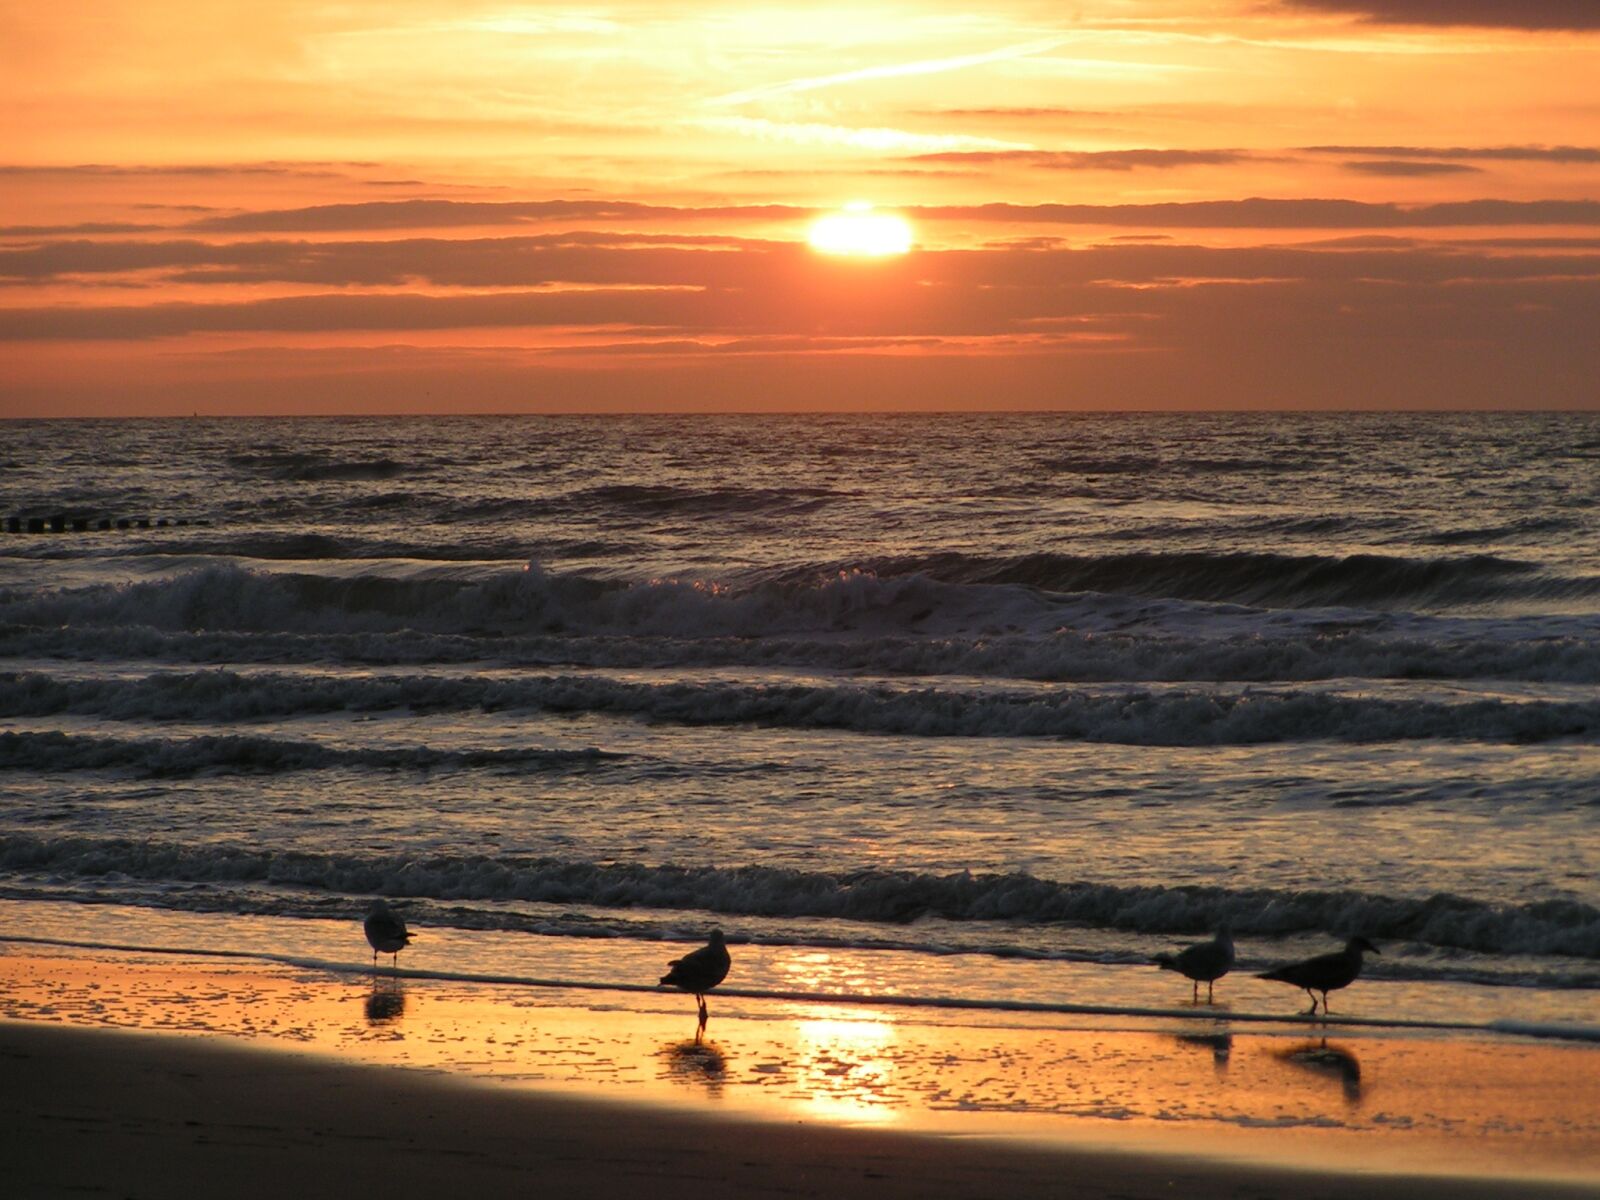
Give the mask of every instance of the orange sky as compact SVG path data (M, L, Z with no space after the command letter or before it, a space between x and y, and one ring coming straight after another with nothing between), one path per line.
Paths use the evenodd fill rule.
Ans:
M1600 4L1593 0L1108 0L774 6L681 2L558 5L452 0L0 3L0 415L306 412L870 408L1600 407ZM820 255L805 243L817 215L862 201L906 215L915 230L911 253L878 259Z

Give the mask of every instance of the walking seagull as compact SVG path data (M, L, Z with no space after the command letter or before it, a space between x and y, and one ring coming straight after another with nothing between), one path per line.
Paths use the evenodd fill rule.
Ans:
M698 1003L698 1024L695 1042L700 1043L708 1021L708 1010L704 995L722 982L730 969L731 961L721 929L712 929L708 945L669 962L669 972L659 980L661 985L672 985L695 995Z
M1215 937L1210 941L1191 945L1175 954L1157 954L1153 961L1163 969L1177 972L1192 980L1192 1002L1198 1003L1198 982L1208 982L1208 1004L1213 1003L1213 982L1230 972L1235 960L1235 950L1229 923L1225 921L1219 925Z
M1292 963L1260 974L1260 978L1288 983L1301 988L1312 998L1308 1016L1317 1012L1316 992L1321 992L1324 1017L1329 1014L1327 993L1347 986L1360 975L1363 964L1363 952L1382 953L1369 940L1358 936L1348 940L1343 950Z
M396 969L398 952L406 947L413 935L409 932L403 919L391 909L383 898L373 900L364 922L365 935L373 949L373 966L376 970L378 952L390 953L393 957L393 964Z

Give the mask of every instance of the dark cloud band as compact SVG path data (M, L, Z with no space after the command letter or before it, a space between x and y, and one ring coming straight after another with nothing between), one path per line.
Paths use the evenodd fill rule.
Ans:
M1287 7L1353 14L1368 22L1384 24L1493 27L1532 30L1600 30L1600 5L1593 0L1281 0Z

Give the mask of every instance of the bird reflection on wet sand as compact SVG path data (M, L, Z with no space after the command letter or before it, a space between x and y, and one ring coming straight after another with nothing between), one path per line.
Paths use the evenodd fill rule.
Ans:
M1217 1073L1225 1072L1228 1067L1233 1045L1233 1035L1229 1032L1217 1032L1213 1033L1199 1033L1175 1034L1175 1040L1181 1045L1209 1049L1212 1055L1213 1065Z
M1362 1097L1362 1078L1359 1060L1352 1050L1336 1045L1330 1045L1326 1038L1315 1041L1302 1042L1276 1052L1278 1057L1291 1065L1326 1076L1337 1077L1340 1081L1346 1101L1353 1105L1359 1103Z
M662 1077L686 1084L703 1086L711 1096L719 1096L722 1092L727 1070L725 1054L713 1044L699 1040L667 1044L657 1054L663 1064Z
M396 982L376 982L363 1004L368 1025L381 1026L395 1023L403 1016L406 1006L406 996L404 990Z

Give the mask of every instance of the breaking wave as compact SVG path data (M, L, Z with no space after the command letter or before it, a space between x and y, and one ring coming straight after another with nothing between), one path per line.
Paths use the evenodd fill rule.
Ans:
M575 751L534 748L440 750L423 747L377 748L335 748L312 742L246 735L216 735L171 739L122 739L47 731L30 733L0 732L0 770L27 770L43 772L118 770L140 778L177 778L203 774L245 773L258 774L338 768L359 768L376 770L491 769L561 773L592 770L623 756L592 749Z
M1343 606L1382 608L1446 607L1479 604L1517 596L1600 595L1600 579L1550 579L1533 563L1486 554L1423 558L1361 554L1331 556L1257 552L1148 552L1101 555L1034 554L1004 559L942 554L865 564L883 577L921 572L941 581L995 585L1021 585L1056 592L1095 592L1288 608Z
M1518 636L1387 636L1351 631L1271 630L1206 637L1172 633L1156 636L1057 629L1038 634L841 637L792 635L763 638L573 634L473 635L407 629L388 632L323 633L161 630L148 625L83 628L0 624L0 656L88 660L109 657L173 663L348 663L366 665L415 665L490 662L535 667L655 668L698 667L792 668L919 677L957 675L1050 682L1289 682L1349 678L1430 680L1501 679L1580 684L1600 682L1600 639L1537 624Z
M535 564L520 570L457 568L395 574L274 572L221 563L150 581L0 594L0 623L39 626L146 626L164 630L324 633L423 631L480 636L541 633L698 637L778 638L804 634L945 635L965 632L991 638L1021 631L1040 633L1076 628L1109 633L1139 622L1182 633L1182 624L1227 619L1259 633L1273 604L1378 604L1385 598L1417 600L1422 592L1449 592L1458 600L1488 596L1503 584L1600 593L1600 579L1550 581L1526 564L1480 556L1463 560L1289 559L1276 555L1132 555L1077 559L1055 555L993 560L961 555L938 555L876 564L874 570L793 569L738 585L672 580L633 581L544 572ZM260 546L273 552L341 549L313 540ZM1322 624L1356 617L1337 608Z
M923 919L1028 926L1079 926L1136 933L1193 934L1230 920L1236 935L1270 937L1309 933L1409 941L1441 949L1508 955L1553 955L1600 959L1600 909L1570 900L1499 906L1455 895L1409 898L1340 891L1134 886L1055 881L1026 874L933 874L883 870L832 872L760 867L690 867L493 856L341 855L264 850L238 845L191 845L80 836L46 838L24 834L0 837L0 865L9 871L92 878L110 875L167 883L268 884L307 892L304 915L325 915L320 896L379 894L441 903L429 916L437 923L456 921L468 928L524 928L528 918L513 911L451 908L446 902L517 902L699 912L766 918L832 918L904 929Z
M639 513L643 515L721 515L748 516L754 514L794 513L810 511L827 503L836 493L831 489L814 486L794 486L771 488L737 486L691 487L664 485L612 484L584 490L563 499L563 503L574 503Z
M246 472L277 480L297 482L354 481L377 481L393 479L408 474L416 473L419 469L388 458L345 460L312 453L285 452L230 455L227 460L230 465Z
M1039 737L1136 745L1201 746L1321 740L1365 743L1425 737L1525 743L1600 736L1600 701L1540 701L1391 699L1297 690L966 690L869 684L755 684L715 681L649 683L590 676L452 677L433 675L358 677L245 674L218 670L193 673L160 673L137 680L65 680L34 673L0 675L0 714L36 717L67 713L127 720L243 720L334 712L502 710L608 714L690 725L743 725L937 737Z

